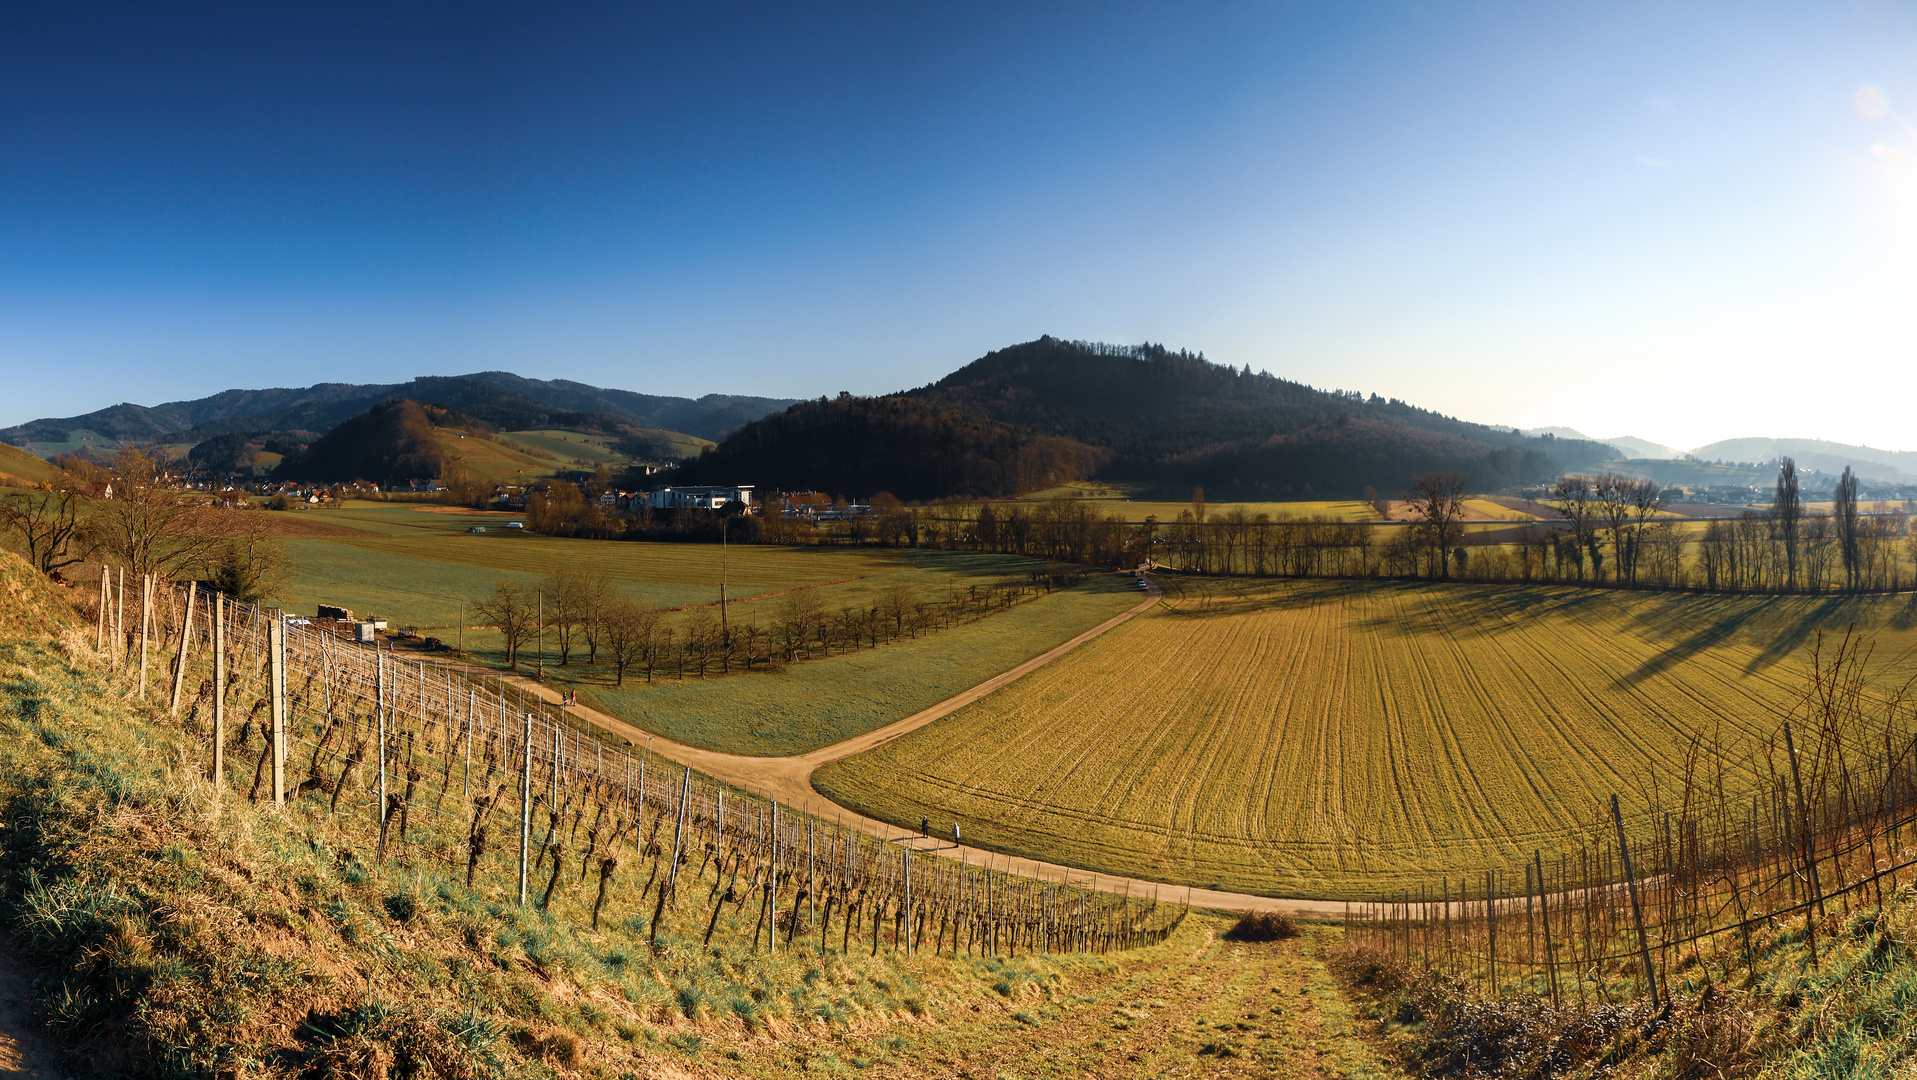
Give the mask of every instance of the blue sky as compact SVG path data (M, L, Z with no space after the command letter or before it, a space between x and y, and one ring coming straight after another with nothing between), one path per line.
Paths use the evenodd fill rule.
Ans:
M11 5L0 23L0 423L252 387L498 369L669 394L883 392L927 382L993 348L1041 335L1163 343L1319 385L1395 395L1469 419L1652 438L1684 448L1739 435L1820 437L1908 450L1917 287L1917 16L1908 5L918 5L641 8L633 5L130 5Z

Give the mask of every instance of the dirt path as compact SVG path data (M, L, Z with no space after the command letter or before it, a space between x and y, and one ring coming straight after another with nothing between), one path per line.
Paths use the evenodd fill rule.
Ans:
M1017 874L1135 896L1156 896L1168 902L1188 900L1193 906L1235 911L1258 910L1331 918L1344 916L1344 905L1181 887L1140 879L1102 875L1045 861L1002 855L945 840L922 838L891 824L846 810L814 790L810 778L819 767L862 753L939 720L1063 656L1154 606L1163 594L1149 579L1147 596L1141 603L1025 662L940 703L872 731L802 755L787 757L764 757L730 754L687 745L649 733L633 724L584 705L570 706L571 713L667 758L728 783L835 820L875 836L906 843L939 856L990 865ZM548 702L558 703L562 693L522 676L508 676L509 681Z

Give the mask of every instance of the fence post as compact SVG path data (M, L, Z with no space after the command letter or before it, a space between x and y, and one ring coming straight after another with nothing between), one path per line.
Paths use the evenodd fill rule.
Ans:
M152 575L142 575L141 584L140 641L140 663L138 681L138 697L145 699L148 669L149 631L152 609Z
M189 587L181 638L176 658L175 670L170 703L170 716L177 717L184 677L184 670L191 638L197 590L197 582L189 582Z
M275 806L283 806L285 801L284 776L287 725L286 708L286 691L285 622L283 613L274 617L269 623L270 638L268 651L272 733L271 768Z
M1545 957L1551 997L1553 1004L1557 1004L1559 995L1555 966L1555 958L1552 940L1549 907L1549 891L1545 886L1544 870L1541 859L1541 850L1534 849L1539 902L1539 911L1545 944Z
M1618 796L1612 792L1611 801L1620 848L1620 853L1630 898L1645 976L1654 1007L1659 1001L1654 970L1648 948L1648 938L1645 928L1637 883L1634 875L1627 841L1625 835Z
M217 593L213 605L214 692L213 703L213 775L216 799L223 799L224 785L225 694L227 687L227 660L224 636L225 597Z
M524 715L524 727L522 740L521 827L518 867L518 902L523 907L527 902L528 879L528 852L531 828L531 808L530 785L532 772L531 763L532 713L527 711Z
M385 675L385 654L379 651L376 640L374 644L375 664L375 696L377 755L377 804L376 814L382 838L385 833L387 814L387 743L388 739L387 720L387 689ZM383 845L380 856L383 860Z

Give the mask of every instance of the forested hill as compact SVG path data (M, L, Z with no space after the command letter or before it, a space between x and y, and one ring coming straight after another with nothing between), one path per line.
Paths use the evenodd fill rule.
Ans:
M579 427L612 431L623 425L674 431L715 440L749 421L792 404L792 400L713 394L696 399L656 396L562 380L532 380L506 372L483 372L470 375L423 377L399 384L320 384L300 389L230 390L206 398L145 406L127 403L75 417L39 420L0 430L0 441L18 445L67 442L70 431L91 431L110 440L191 443L238 432L283 431L325 432L379 404L405 399L445 407L506 430L548 427Z
M672 479L681 484L751 482L765 489L820 490L842 496L865 497L884 491L908 500L926 500L954 494L1005 496L1051 487L1092 473L1104 455L1100 451L1070 439L1036 434L927 401L901 396L864 398L842 395L837 399L806 402L748 424L674 472Z
M1394 493L1430 461L1482 458L1493 473L1478 481L1488 487L1540 479L1555 469L1583 468L1617 455L1601 443L1530 437L1516 431L1457 420L1396 399L1320 390L1295 382L1209 362L1204 357L1151 344L1127 348L1045 338L995 351L910 395L1042 433L1071 438L1112 451L1106 474L1127 479L1184 478L1196 471L1215 484L1276 493L1308 483L1321 490L1351 490L1354 482ZM1342 452L1358 448L1367 463L1360 480L1349 467L1335 474L1305 463L1316 459L1314 444ZM1365 421L1355 428L1332 429L1349 421ZM1480 445L1475 451L1458 445L1460 440ZM1494 447L1514 452L1491 456Z
M907 499L1022 493L1093 475L1184 491L1198 485L1231 498L1313 494L1358 495L1368 486L1393 497L1425 470L1460 469L1480 491L1540 481L1615 457L1611 447L1594 442L1535 437L1446 417L1396 400L1329 392L1153 346L1115 347L1044 338L991 353L929 386L884 397L809 401L740 429L674 474L680 482L750 482L773 488L815 488L839 495L868 495L885 489Z

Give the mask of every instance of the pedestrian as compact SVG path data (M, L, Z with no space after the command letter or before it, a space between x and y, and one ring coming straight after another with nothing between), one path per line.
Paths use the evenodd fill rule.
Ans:
M922 817L921 824L921 836L929 838L929 818Z
M959 823L954 822L952 828L952 833L955 844L962 843L961 831Z

